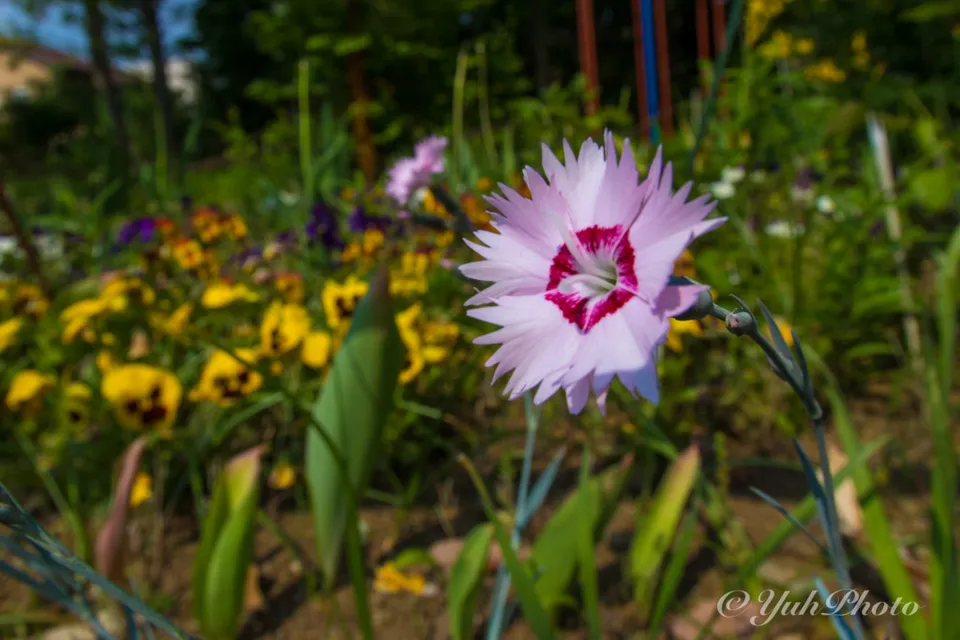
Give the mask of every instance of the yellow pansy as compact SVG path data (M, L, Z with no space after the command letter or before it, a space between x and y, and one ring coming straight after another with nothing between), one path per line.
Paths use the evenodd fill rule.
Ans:
M331 280L325 285L321 295L323 308L328 326L332 329L338 329L348 326L359 301L366 295L368 288L368 283L351 274L342 284Z
M40 288L36 285L22 284L15 289L12 299L13 305L13 311L15 315L28 315L34 318L40 318L45 314L49 307L49 301Z
M296 484L296 472L293 466L286 462L281 462L274 466L268 477L268 486L276 490L283 490L288 489Z
M233 405L237 400L254 392L262 386L263 377L249 366L257 363L258 353L253 349L237 349L235 355L222 351L217 351L212 354L205 365L198 383L190 393L190 400L214 402L224 407Z
M244 219L240 215L232 214L224 217L221 221L222 226L226 233L231 239L236 240L244 238L248 235L248 228Z
M403 254L399 269L392 270L390 282L390 293L395 296L410 296L426 293L428 287L426 274L429 266L430 256L423 252L408 252Z
M208 243L214 241L223 233L224 229L222 222L222 216L217 212L211 209L204 208L197 211L192 217L191 221L194 229L203 242Z
M406 574L400 571L393 562L380 567L376 570L373 588L378 592L387 593L394 593L405 592L417 595L423 594L427 589L425 578L416 574Z
M315 331L308 334L303 342L302 357L303 363L312 368L317 369L324 367L330 360L332 349L332 338L328 333L320 331Z
M683 321L670 318L670 327L668 331L666 345L669 350L676 352L680 352L683 347L683 335L701 336L703 332L700 322L695 320Z
M16 340L18 334L23 325L23 319L15 317L4 322L0 323L0 354L11 346Z
M102 375L119 364L118 363L110 352L105 350L99 352L96 357L96 365Z
M152 305L156 297L153 290L139 278L132 278L120 277L108 281L101 291L100 298L106 301L108 305L112 307L121 304L125 307L131 304L138 305ZM119 302L125 299L125 303Z
M265 314L260 328L261 352L271 358L277 358L296 348L308 334L310 330L310 318L305 308L299 305L275 302L270 305Z
M177 336L181 335L188 325L194 306L190 303L184 303L168 316L164 316L161 314L152 314L151 321L154 328L171 336Z
M90 388L85 384L78 382L73 382L68 385L65 391L64 406L64 415L69 425L74 429L75 433L81 433L86 426L89 420L89 405L92 395Z
M56 381L53 376L31 369L19 371L14 377L5 399L7 407L14 412L22 411L29 415L34 413L39 409L40 399L43 393L55 386Z
M449 217L449 214L445 208L436 197L430 189L425 189L423 197L422 206L425 213L441 217Z
M168 434L172 428L182 396L182 387L178 379L171 373L163 369L144 364L122 364L110 368L103 377L101 394L114 408L118 422L124 427L132 429L155 429L162 434Z
M185 239L181 238L175 242L172 252L174 259L183 269L190 270L196 269L204 263L205 257L202 246L196 240Z
M152 498L152 479L150 475L144 472L138 472L131 488L129 500L129 506L135 509Z
M204 292L201 297L201 303L205 308L216 309L225 307L238 302L254 302L259 300L259 295L255 292L251 290L243 284L236 284L223 281L211 284L204 290Z
M276 288L281 297L287 302L294 303L299 303L303 302L305 293L303 277L297 273L283 273L277 275L274 282Z

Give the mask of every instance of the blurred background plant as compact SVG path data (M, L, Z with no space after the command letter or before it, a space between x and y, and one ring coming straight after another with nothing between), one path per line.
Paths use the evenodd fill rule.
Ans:
M511 621L510 582L529 631L540 638L581 623L596 637L639 631L694 637L709 622L719 634L740 632L715 619L715 599L727 588L808 587L824 571L819 548L792 564L797 529L744 489L755 484L805 522L816 514L789 438L811 441L803 409L760 353L711 320L674 322L663 350L661 404L639 406L615 388L606 418L591 411L571 422L562 403L548 402L537 415L499 397L482 365L490 351L469 344L486 330L461 312L472 290L455 272L470 257L453 225L462 213L474 229L490 227L483 196L505 185L525 193L520 171L540 164L541 142L557 152L609 127L620 145L628 136L642 168L653 158L644 97L653 84L637 82L631 4L593 0L596 78L578 54L578 2L302 0L16 1L10 7L43 22L54 12L85 37L82 54L60 53L23 31L0 39L0 192L0 480L80 559L192 630L218 638L316 628L315 612L326 625L356 625L349 635L398 633L425 638L444 582L445 633L471 638L484 596L504 602L487 634ZM665 1L666 69L658 87L674 107L658 122L677 183L711 194L731 221L677 262L676 273L709 284L721 305L740 291L766 301L784 335L802 338L827 412L838 505L858 584L879 599L911 598L931 605L931 618L869 619L865 624L913 639L956 637L948 609L957 569L950 529L955 481L955 300L958 154L955 2L860 3L747 0L724 69L716 61L735 4ZM403 203L392 201L385 174L419 139L444 135L444 169ZM367 392L351 365L356 351L385 385L363 429L347 432L340 410ZM61 612L0 584L0 603L37 613L9 620L21 637L61 622ZM386 268L396 337L359 307L379 308L373 282L378 265ZM229 497L237 455L258 452L240 484L256 508ZM215 621L202 599L230 599L230 609ZM523 441L533 428L539 445L523 464ZM722 79L715 103L708 92L717 72ZM353 605L335 597L349 581ZM801 631L817 638L819 620Z

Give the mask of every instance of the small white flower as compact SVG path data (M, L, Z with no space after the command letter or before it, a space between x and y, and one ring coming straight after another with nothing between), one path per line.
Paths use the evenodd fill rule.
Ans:
M817 199L816 206L819 211L824 214L831 214L835 212L836 208L835 204L831 197L827 195L822 195Z
M745 169L739 165L734 167L726 167L722 170L721 177L722 181L734 185L743 180L745 176Z
M765 233L771 237L784 238L793 238L798 236L804 232L803 225L789 223L781 220L768 224L765 228Z
M16 255L19 250L18 244L15 238L11 237L0 237L0 258L7 255Z
M715 198L719 200L723 200L728 199L734 195L735 191L734 185L725 181L719 181L721 182L716 182L711 185L711 190Z
M295 205L299 200L299 194L294 192L282 191L279 194L279 199L282 204L289 207Z

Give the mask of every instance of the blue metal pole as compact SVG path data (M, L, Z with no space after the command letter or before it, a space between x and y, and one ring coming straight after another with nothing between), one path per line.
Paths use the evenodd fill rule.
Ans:
M640 4L642 42L644 50L644 58L647 112L650 120L650 135L652 144L658 144L660 140L660 129L658 120L659 112L658 106L659 102L657 75L653 4L652 0L638 0Z

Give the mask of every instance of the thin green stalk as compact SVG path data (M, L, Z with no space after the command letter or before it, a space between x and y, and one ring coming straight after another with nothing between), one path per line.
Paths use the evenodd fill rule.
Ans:
M452 129L451 144L453 177L459 185L461 181L461 148L464 143L464 98L468 60L468 56L464 45L458 54L454 81L453 96Z
M372 617L366 590L362 545L359 524L359 515L356 502L350 497L347 508L348 512L346 521L348 570L353 589L356 609L356 617L360 625L364 640L373 640Z
M526 420L526 439L515 511L518 514L526 512L526 504L529 493L532 462L534 456L536 439L539 423L539 417L533 404L530 394L524 394L524 400ZM506 623L505 616L506 606L511 584L510 574L504 564L498 570L494 591L492 610L486 636L487 640L496 640L500 638L503 628ZM512 548L518 548L522 532L520 529L521 523L519 518L515 518L511 541Z
M82 521L77 512L73 509L54 479L51 474L39 465L39 454L36 448L22 432L19 428L13 429L14 435L34 469L51 498L61 517L65 518L69 525L77 548L75 555L82 559L90 555L87 548L86 533Z
M298 131L300 167L303 191L302 202L308 212L312 204L314 194L313 175L311 157L312 151L310 105L309 97L310 75L310 63L306 58L299 61L298 74L298 120L299 126Z
M257 512L257 521L275 537L278 541L287 551L291 555L296 559L304 573L306 583L309 596L313 596L317 591L316 569L299 547L283 530L277 522L273 521L262 509Z
M488 166L495 167L499 165L499 161L497 153L490 112L488 89L488 70L485 49L485 45L482 41L477 43L476 49L479 79L477 87L481 129L487 156Z
M600 622L598 580L596 567L594 529L592 519L588 516L590 509L589 473L591 462L590 445L586 445L582 454L581 466L579 479L580 522L580 531L578 532L579 572L580 583L587 623L591 640L599 640L603 637Z

